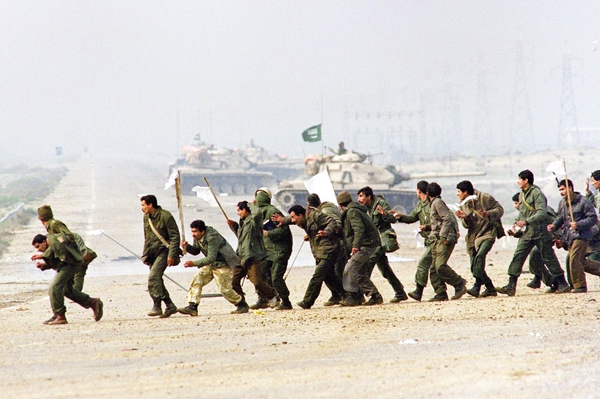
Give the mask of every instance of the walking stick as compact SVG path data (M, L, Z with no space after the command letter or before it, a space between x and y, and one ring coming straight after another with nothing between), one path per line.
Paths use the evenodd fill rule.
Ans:
M303 240L299 249L296 254L296 255L285 276L284 275L284 280L286 280L291 271L292 268L302 248L305 241Z
M183 208L181 190L181 180L180 173L181 172L177 171L177 176L175 180L176 199L177 199L179 215L180 219L181 227L181 235L182 241L186 241L185 236L185 228L183 212ZM186 249L184 246L182 250L184 256L186 253Z

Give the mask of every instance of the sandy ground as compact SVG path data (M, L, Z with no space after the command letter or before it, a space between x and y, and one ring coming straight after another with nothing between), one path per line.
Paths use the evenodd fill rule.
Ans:
M517 296L477 299L465 296L461 300L439 303L409 301L373 307L326 308L321 305L329 296L325 289L312 310L273 311L235 315L228 314L234 308L222 298L206 298L200 305L200 317L176 315L164 320L145 316L151 304L146 289L146 269L127 252L103 236L84 236L89 245L102 255L91 265L84 291L104 299L106 316L98 323L93 321L91 312L68 302L67 326L44 326L40 323L51 315L44 290L53 272L40 273L28 259L32 255L31 237L43 229L37 220L15 233L10 249L0 262L2 273L0 301L0 388L2 397L44 398L69 397L289 398L509 397L544 398L567 397L597 397L600 384L600 291L597 277L588 276L588 294L551 295L525 287L531 276L525 273L520 279ZM163 190L167 169L161 163L79 160L54 193L42 202L52 204L56 216L77 232L101 229L138 254L143 242L138 195L155 192L164 208L175 210L174 194ZM392 256L394 269L409 291L413 289L416 264L422 250L414 247L413 226L397 226L403 248ZM488 272L497 285L506 284L506 269L516 242L498 242L488 258ZM232 239L218 210L209 208L194 197L186 197L186 223L200 217ZM301 299L313 268L295 266L287 279L294 303ZM449 262L455 270L472 282L463 240ZM195 272L178 267L168 273L186 287ZM372 278L388 301L394 292L377 270ZM184 306L185 292L170 282L166 282L177 305ZM232 218L238 197L227 197L222 200ZM297 264L309 264L311 256L304 247ZM255 298L249 282L245 286L250 302ZM206 293L218 292L215 284L209 284ZM301 234L294 228L297 249ZM434 295L429 286L424 297Z

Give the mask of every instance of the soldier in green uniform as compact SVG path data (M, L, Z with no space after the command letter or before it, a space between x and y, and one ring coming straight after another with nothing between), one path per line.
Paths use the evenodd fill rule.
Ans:
M74 287L81 291L83 288L85 276L89 265L97 256L97 254L91 248L87 247L82 237L78 233L73 233L74 238L78 249L82 256L83 261L74 276Z
M431 266L433 261L432 254L433 245L435 241L429 237L430 233L420 228L419 234L424 240L425 250L418 263L415 278L416 287L415 291L408 293L410 297L418 301L422 300L423 291L427 284ZM392 209L391 214L396 218L398 222L409 224L419 222L421 226L429 225L430 211L430 203L427 193L428 181L418 181L416 191L419 202L416 208L412 211L410 215L404 215Z
M292 305L289 299L289 290L285 282L284 277L292 251L293 243L291 232L288 225L275 226L270 218L276 213L281 214L280 210L271 204L272 195L270 190L265 187L261 187L255 193L255 197L253 203L252 212L256 212L260 213L262 217L264 242L268 255L267 259L261 265L263 281L269 284L276 290L281 301L277 308L279 310L287 310L292 309ZM250 309L258 309L268 307L267 299L259 296L258 302L250 307Z
M534 247L538 247L544 263L552 274L553 282L556 286L556 293L562 293L570 291L570 287L565 279L564 272L559 263L553 248L552 238L547 232L546 218L547 214L547 199L538 186L534 185L534 174L528 170L522 170L518 176L517 183L520 188L519 214L515 226L522 232L511 262L508 268L509 281L506 286L496 288L498 292L511 296L515 296L517 283L526 258Z
M290 216L286 217L276 214L272 217L275 223L285 225L294 224L303 229L307 235L304 239L309 241L312 252L316 262L316 267L307 288L303 300L297 304L304 309L310 309L318 297L323 283L330 289L332 296L323 306L331 306L341 302L344 290L341 281L335 272L335 265L340 249L340 240L338 234L340 226L338 221L315 208L310 206L306 209L299 205L294 205L288 211Z
M600 209L599 204L600 206L600 170L597 170L591 173L591 183L595 190L594 195L590 190L589 186L590 184L590 179L586 179L585 186L585 196L588 200L592 202L593 206L597 209Z
M179 313L197 316L203 287L214 279L225 299L234 305L238 305L243 298L232 289L232 268L239 264L239 259L234 250L220 233L211 226L207 226L203 220L195 220L190 225L192 236L194 240L192 246L186 241L182 241L181 246L189 253L193 255L203 254L204 258L193 261L185 261L184 268L195 267L199 269L191 283L187 295L188 307L178 308Z
M396 233L390 224L396 223L396 218L388 212L392 209L382 195L375 196L371 187L367 186L360 189L357 194L359 203L367 207L367 212L380 234L382 245L378 247L368 261L367 271L370 277L376 264L377 265L383 277L387 280L394 290L395 296L390 301L390 303L395 303L409 299L401 282L394 273L389 263L386 253L395 251L399 249ZM382 297L370 298L376 304L380 304L384 301Z
M247 276L254 285L259 295L268 299L268 306L274 308L277 304L277 292L268 284L262 280L261 264L268 256L264 243L263 234L263 218L260 212L252 213L247 201L242 201L237 204L237 213L240 218L239 222L228 219L227 223L232 231L237 235L238 241L238 245L236 253L240 259L240 264L234 267L233 271L232 284L233 290L237 292L242 298L237 307L232 313L247 313L250 309L245 300L241 285L241 281L243 277Z
M430 277L432 285L435 290L436 294L430 301L448 301L447 289L446 284L452 285L455 289L455 293L451 299L453 300L460 299L467 291L466 284L466 280L456 273L447 263L453 251L459 236L458 223L455 216L449 209L441 197L442 190L438 183L433 182L428 184L427 188L427 192L430 202L430 224L422 227L422 230L432 231L430 237L435 240L432 250L433 265L430 270Z
M141 196L141 208L144 215L143 221L144 225L144 246L141 260L150 267L148 278L148 291L154 304L147 316L160 316L160 318L166 318L173 314L177 313L177 307L172 301L163 280L163 276L167 267L179 265L180 259L180 236L177 224L171 213L158 205L157 198L153 195ZM161 305L162 301L167 305L163 314Z
M468 229L466 240L467 252L470 257L471 271L475 279L474 285L466 292L472 296L479 297L497 296L497 292L492 281L485 271L486 258L496 239L505 235L501 220L504 210L492 195L475 190L470 181L466 180L457 184L457 196L461 203L460 209L455 212L456 216L461 219L464 227ZM480 294L481 285L485 285L485 290Z
M342 210L342 225L347 248L350 248L350 257L344 269L342 283L347 296L340 304L344 306L357 306L363 303L364 295L370 296L369 306L380 302L381 295L371 280L367 269L369 259L381 244L379 233L372 220L367 213L367 208L363 205L353 201L349 192L345 191L337 195L336 199Z

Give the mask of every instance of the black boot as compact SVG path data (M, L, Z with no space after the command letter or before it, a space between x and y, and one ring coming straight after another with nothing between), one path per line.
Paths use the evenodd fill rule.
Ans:
M170 298L166 298L162 301L164 301L166 306L165 310L163 314L158 317L162 318L167 318L174 314L178 312L177 306L172 302Z
M163 313L161 306L161 300L159 299L153 299L154 303L153 308L149 311L148 316L161 316Z
M565 279L564 274L561 275L556 277L555 280L556 288L556 292L557 294L571 292L571 288L570 286Z
M277 307L276 309L279 310L289 310L293 309L291 302L290 303L289 298L281 298L281 302Z
M404 290L400 291L402 292L396 292L394 297L388 302L392 303L398 303L404 301L408 299L408 296Z
M518 277L514 276L509 276L509 281L507 285L503 287L498 287L496 288L497 292L510 296L514 296L516 292L516 289Z
M437 293L435 296L428 300L428 302L433 302L448 301L449 299L447 293L445 291L441 293Z
M343 306L358 306L362 304L364 299L363 294L359 293L348 293L346 298L339 303Z
M491 279L488 278L486 282L485 283L485 289L480 295L480 297L484 297L497 296L497 291Z
M482 281L480 279L476 278L475 282L472 288L468 289L467 292L470 295L476 298L480 296L480 290L482 285Z
M527 285L527 287L534 289L539 289L541 286L541 279L538 275L534 275L534 277Z
M409 292L408 295L409 296L413 299L417 301L421 301L423 293L423 291L425 287L418 284L417 283L416 288L413 292Z
M183 308L177 308L178 312L182 314L186 314L192 316L198 316L198 311L197 313L198 305L198 304L191 302L190 302L188 306Z
M374 293L368 301L363 304L366 306L378 305L383 304L383 298L378 292Z
M235 306L237 306L236 310L235 310L230 313L234 314L237 314L248 313L249 309L249 307L244 298L242 298L239 303Z
M265 309L269 307L269 303L266 299L261 296L259 296L258 301L254 304L249 307L250 309L254 310L261 309Z

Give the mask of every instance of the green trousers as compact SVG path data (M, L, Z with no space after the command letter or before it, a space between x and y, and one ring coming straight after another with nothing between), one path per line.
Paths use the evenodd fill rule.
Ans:
M341 279L336 274L335 269L336 263L338 259L333 257L326 259L317 259L317 264L306 290L303 301L311 306L314 304L320 293L323 284L324 282L331 292L331 296L335 298L343 298L344 290Z
M429 272L430 274L430 269L433 263L432 251L433 245L427 245L417 265L417 270L415 276L415 283L423 287L427 287L428 278Z
M539 278L546 286L550 287L553 282L553 276L545 265L540 251L537 247L534 247L530 253L529 258L529 269L530 273ZM567 267L568 269L568 262Z
M290 294L289 290L285 282L284 278L288 265L288 263L291 253L283 254L272 259L267 258L261 265L263 282L264 281L271 285L277 292L281 299L288 299Z
M367 266L367 273L370 278L374 269L376 264L382 275L389 283L392 287L396 295L405 295L404 287L400 281L394 273L390 265L384 249L382 246L379 246L371 256L368 261Z
M548 237L531 240L526 240L520 237L511 262L508 268L508 275L514 277L519 277L522 272L523 265L526 259L534 247L538 248L544 264L548 269L552 276L552 280L559 276L564 275L564 272L560 265L552 246L552 239Z
M64 303L65 296L69 299L85 308L90 308L90 296L80 291L73 286L73 278L77 268L76 266L67 266L60 269L51 283L48 291L51 305L54 314L64 314L67 310Z
M167 266L168 253L166 250L160 252L150 267L150 271L148 277L148 292L151 297L156 300L163 300L170 299L169 293L164 283L163 276Z
M476 280L480 280L482 284L490 280L485 270L486 257L489 252L493 246L495 241L494 239L486 239L481 242L478 247L474 246L468 249L469 254L470 258L470 263L471 271Z
M440 294L446 292L447 288L446 287L447 284L454 286L458 285L463 281L462 277L455 272L447 263L453 251L455 244L445 244L441 241L438 240L433 246L432 251L433 264L430 270L430 279L436 294Z

